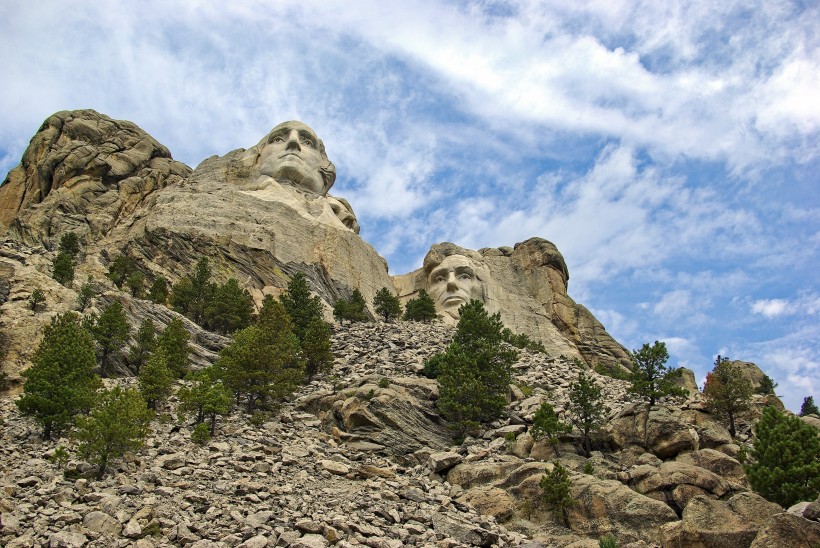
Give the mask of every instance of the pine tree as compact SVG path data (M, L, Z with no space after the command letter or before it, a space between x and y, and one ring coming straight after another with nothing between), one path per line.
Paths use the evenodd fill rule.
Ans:
M197 263L193 273L182 278L175 286L171 298L173 308L199 325L203 325L205 317L205 309L215 290L216 285L209 282L211 272L207 258L203 257Z
M542 490L542 499L548 509L556 516L560 516L562 525L568 526L568 521L566 509L575 504L574 499L570 496L571 483L566 469L557 461L555 461L552 470L545 469L546 474L540 480L539 485Z
M543 439L553 446L558 457L556 444L559 440L560 435L571 432L571 426L561 421L555 411L552 405L548 402L543 402L535 414L530 432L531 436L537 441Z
M168 299L169 290L166 278L159 276L153 282L149 290L148 299L157 304L165 304Z
M305 277L300 271L292 277L285 292L281 297L281 302L291 319L293 331L301 343L304 339L309 325L314 319L323 319L321 300L316 296L311 296L309 287Z
M136 267L132 258L122 254L119 254L112 262L109 266L108 276L111 281L115 284L117 288L122 288L129 276L135 269Z
M775 390L779 384L772 381L774 380L765 373L758 386L755 390L755 394L768 395L775 395Z
M303 355L305 359L307 380L312 379L316 374L325 372L330 370L334 360L334 356L331 350L330 338L331 334L329 326L324 320L319 319L315 319L309 323L304 340L301 345Z
M119 386L101 393L98 401L89 415L78 420L78 428L75 436L79 442L78 451L81 457L97 466L97 479L101 479L109 462L122 457L126 452L135 451L141 448L148 433L151 416L145 402L137 390L133 389L122 390Z
M141 298L144 292L145 278L144 274L138 270L134 270L128 277L126 281L126 286L134 297Z
M378 291L374 297L373 303L376 313L380 315L386 323L394 319L400 317L401 313L401 305L398 297L385 287L384 287Z
M216 287L205 306L205 324L210 329L222 333L230 333L250 325L254 306L253 298L247 290L240 287L236 279L231 278L226 283Z
M736 363L730 362L728 358L718 356L713 369L707 376L703 392L708 406L712 411L729 419L729 432L733 438L736 434L736 419L739 414L748 409L752 393L751 383L743 376L740 367Z
M765 407L761 418L754 427L755 436L750 464L745 467L750 484L755 491L767 499L787 508L798 502L814 500L820 493L820 438L816 429L795 416L788 416L772 407Z
M85 310L95 296L95 292L93 287L92 280L91 276L89 276L86 283L82 285L80 291L78 292L77 305L79 311L81 312Z
M686 391L674 385L674 378L680 378L681 369L670 369L665 365L669 357L666 347L663 342L656 341L651 347L646 342L640 350L633 350L632 354L633 366L633 372L630 378L632 385L628 391L637 395L642 399L648 402L650 406L654 405L658 399L666 397L681 398L686 396Z
M804 398L799 415L802 416L811 415L815 415L820 416L820 410L814 402L813 396L809 396Z
M569 405L568 409L571 423L581 431L583 449L586 456L591 455L591 435L596 432L605 422L608 409L603 402L601 390L595 383L593 378L580 371L576 381L570 385Z
M234 393L238 400L244 400L247 413L251 414L261 405L275 404L280 400L291 394L304 378L304 363L300 357L299 342L292 330L290 317L281 304L273 301L263 322L236 332L232 342L221 351L217 363L226 386Z
M101 366L104 375L107 375L111 356L122 348L128 337L129 331L129 326L121 302L115 300L106 308L97 320L92 330L92 334L99 347L101 356Z
M215 435L216 420L218 415L226 415L230 412L232 397L230 392L223 383L219 376L219 370L213 365L199 371L189 373L186 378L191 385L182 387L177 394L180 402L179 411L183 413L193 413L195 417L195 423L200 425L205 419L210 419L210 436Z
M58 252L67 254L73 258L74 258L79 254L80 248L80 243L77 234L73 232L69 232L62 235L59 243Z
M341 324L345 320L353 322L365 322L370 320L367 313L365 300L359 290L355 289L349 299L340 299L334 304L333 311L334 316Z
M52 277L59 283L69 288L74 278L74 272L73 257L69 254L61 251L55 258L53 262L53 270Z
M137 333L134 344L129 349L128 361L133 367L136 374L139 375L141 368L146 362L156 344L156 328L151 319L146 318L141 324Z
M29 308L34 312L38 306L46 300L44 292L39 288L35 288L31 293L28 300Z
M96 362L92 336L81 326L79 317L72 312L55 317L45 330L44 337L33 357L31 367L21 374L26 378L23 387L24 393L16 403L21 413L32 417L43 427L43 439L50 439L52 434L64 431L71 423L75 415L90 409L95 398L95 391L102 385L99 377L92 372Z
M476 428L479 423L489 421L498 417L506 407L506 395L511 378L511 366L518 357L517 352L502 344L503 325L499 314L489 315L480 301L474 300L462 307L456 335L438 362L440 394L437 406L459 434Z
M405 306L405 312L403 318L406 320L424 322L429 322L437 318L435 303L429 296L426 291L422 289L416 298L408 301Z
M190 349L188 343L190 336L188 332L185 328L182 320L174 319L168 324L163 332L157 338L154 350L163 349L167 357L167 365L176 378L182 378L188 371Z
M159 348L151 354L144 366L140 370L138 379L139 389L149 408L155 410L159 404L165 401L172 392L175 376L168 366L168 357L164 348Z

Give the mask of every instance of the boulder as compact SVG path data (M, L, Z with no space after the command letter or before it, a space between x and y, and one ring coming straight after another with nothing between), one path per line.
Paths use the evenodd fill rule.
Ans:
M677 456L676 461L682 463L703 468L727 480L744 485L747 483L745 472L743 466L735 459L719 451L712 449L701 449L701 450L684 453Z
M630 483L638 492L667 502L679 511L684 509L692 497L703 495L709 495L716 498L724 497L732 491L731 485L720 476L703 468L680 462L672 461L663 463L657 468L652 467L650 473L646 474L646 467L637 467L636 476L632 477Z
M662 459L672 458L681 452L699 449L699 437L697 432L684 418L680 411L662 406L649 407L646 403L635 403L624 408L602 429L605 441L615 450L619 450L634 446L648 450Z
M779 513L770 517L757 534L750 546L752 548L761 548L795 546L815 547L820 545L820 523L787 513Z
M456 499L459 503L466 503L472 505L480 514L493 516L497 521L502 522L511 517L515 509L515 501L505 490L497 487L485 486L478 486L468 490Z

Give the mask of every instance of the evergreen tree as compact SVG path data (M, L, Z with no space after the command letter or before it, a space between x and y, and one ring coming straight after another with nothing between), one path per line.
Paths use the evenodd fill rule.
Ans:
M474 300L462 307L456 334L442 357L438 359L440 395L438 407L457 432L462 433L476 428L480 422L490 421L500 416L506 405L506 395L511 378L511 366L518 357L517 352L502 344L503 325L499 314L489 315L480 301Z
M300 356L298 339L293 333L290 317L281 304L274 301L263 322L236 332L233 341L220 352L220 356L217 363L226 386L234 393L238 400L244 400L247 413L251 414L261 405L273 404L291 394L296 387L304 378L304 364Z
M305 277L300 271L292 277L285 292L281 297L281 302L291 319L293 332L301 343L304 339L309 325L314 319L323 319L321 300L316 296L311 296L309 287Z
M630 378L632 385L628 391L637 395L642 399L648 402L650 406L654 405L658 399L666 397L681 398L686 396L686 391L674 385L674 379L679 378L681 374L681 369L670 369L665 365L669 357L665 343L656 341L651 347L646 342L640 350L633 350L632 354L633 366L633 372Z
M107 375L111 356L122 348L128 337L129 331L129 326L121 302L115 301L107 306L96 322L92 329L92 334L99 347L101 358L101 367L104 375Z
M140 370L138 379L139 389L149 408L156 410L159 403L164 402L171 393L175 378L174 374L170 369L168 365L168 357L164 348L159 348L151 354L144 366Z
M38 306L45 301L45 295L43 291L39 288L35 288L31 293L28 300L29 308L34 312Z
M815 415L820 416L820 410L814 402L813 396L809 396L804 398L799 415L802 416L810 415Z
M703 392L708 406L713 411L729 420L729 430L732 437L736 436L736 419L738 415L749 407L752 392L751 383L743 376L739 365L729 361L729 359L718 356L713 369L707 376Z
M95 296L95 292L92 284L92 280L91 276L89 276L86 283L82 285L80 290L78 294L77 303L78 310L81 312L85 310Z
M307 379L312 379L316 374L328 371L333 367L334 356L331 351L330 336L331 336L330 329L327 323L320 319L315 319L309 323L304 340L301 345L306 367L306 371Z
M412 321L429 322L437 318L435 303L429 296L426 291L422 289L416 298L408 301L405 306L404 319Z
M548 402L543 402L535 414L530 432L531 436L537 441L543 439L547 441L555 450L557 457L557 445L560 435L571 432L571 426L561 421L555 411L552 405Z
M131 257L121 254L120 253L112 262L109 266L108 276L111 281L115 284L117 288L122 288L129 276L136 268L134 261Z
M58 252L67 254L73 259L79 254L80 248L80 243L77 234L73 232L69 232L62 235L59 244Z
M136 374L139 375L141 368L146 362L156 344L156 328L151 319L146 318L141 324L136 335L134 344L129 349L128 361L133 367Z
M542 498L547 508L552 512L554 516L560 516L561 521L563 526L568 526L568 521L566 509L575 504L575 502L570 493L571 485L567 470L557 461L555 460L552 471L545 469L546 475L541 478L539 485L542 490Z
M169 290L166 278L159 276L153 282L149 290L148 299L157 304L165 304L168 299Z
M582 438L582 446L586 457L591 454L591 435L596 432L605 421L609 409L603 404L601 390L594 382L593 378L580 371L576 381L570 385L569 410L570 420L574 426L580 430Z
M798 502L815 500L820 493L820 438L817 430L797 417L786 415L772 407L765 407L761 418L754 427L755 436L750 464L745 467L750 484L755 491L767 499L787 508Z
M182 387L177 394L180 402L179 411L183 413L194 413L196 425L207 419L210 419L210 435L214 436L217 415L227 415L230 411L232 400L231 392L225 386L219 376L219 370L213 365L199 371L189 373L187 377L191 385Z
M59 283L69 288L74 278L74 271L73 258L70 254L63 252L59 252L53 262L53 270L52 277Z
M382 287L374 297L373 303L376 313L380 315L386 323L401 316L401 305L398 297L385 287Z
M779 384L773 381L773 379L766 374L764 374L763 377L755 391L756 394L767 395L775 395L775 390Z
M355 289L349 299L340 299L334 304L333 313L334 317L341 323L345 320L353 322L365 322L370 320L367 313L365 300L359 290Z
M198 261L193 273L182 278L175 286L171 298L173 308L199 325L203 325L205 317L205 309L216 287L215 285L209 282L211 272L207 258L203 257Z
M157 339L154 350L163 349L167 358L167 365L176 378L182 378L188 371L190 349L188 343L190 336L181 319L174 319L167 325L165 329Z
M149 430L151 414L138 391L134 389L122 390L119 386L101 393L98 402L87 417L83 417L78 420L78 427L75 437L79 440L78 451L82 458L97 466L97 479L101 479L109 462L122 457L126 452L135 451L142 447Z
M205 305L205 324L210 329L222 333L230 333L250 325L254 306L253 298L247 290L240 287L236 279L231 278L226 283L216 287Z
M99 377L92 372L96 362L92 337L80 324L79 317L72 312L54 317L51 324L45 328L44 337L32 360L32 366L21 374L26 378L23 387L23 394L16 403L21 413L34 418L43 429L43 439L50 439L52 434L64 431L71 423L74 416L91 408L95 397L95 391L102 385Z
M145 278L144 274L138 270L134 270L128 277L126 281L126 286L134 297L141 298L144 292Z

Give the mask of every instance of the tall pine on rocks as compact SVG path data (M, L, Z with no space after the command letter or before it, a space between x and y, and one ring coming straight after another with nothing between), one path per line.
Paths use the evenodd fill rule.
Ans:
M308 378L313 378L316 374L327 371L331 368L333 361L333 356L330 350L330 328L323 318L321 300L316 296L312 296L305 276L301 273L296 273L290 281L287 290L281 297L281 305L287 313L290 319L292 330L296 337L306 365L306 373ZM258 321L260 325L264 320L267 310L274 302L272 298L266 296Z
M729 422L729 432L733 438L736 434L736 420L739 414L748 409L752 393L751 383L742 374L740 368L737 364L732 362L727 358L717 356L714 369L707 376L703 392L709 407L718 414L726 418Z
M646 401L650 406L655 405L658 399L666 397L680 398L686 396L686 391L674 384L674 379L680 377L680 369L672 370L665 365L669 358L665 343L656 341L653 345L644 344L641 349L632 351L633 367L633 372L630 378L632 384L630 391Z

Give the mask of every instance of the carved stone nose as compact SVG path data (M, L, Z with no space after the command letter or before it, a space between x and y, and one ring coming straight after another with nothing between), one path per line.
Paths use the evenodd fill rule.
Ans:
M298 133L294 130L289 133L286 144L286 150L291 148L300 150L301 148L299 141Z

